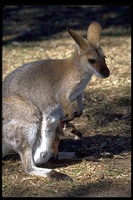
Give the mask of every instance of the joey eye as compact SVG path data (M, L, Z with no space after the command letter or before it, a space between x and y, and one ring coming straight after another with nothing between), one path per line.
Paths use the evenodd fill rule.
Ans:
M88 60L91 64L95 64L96 62L96 60L94 59L88 59Z

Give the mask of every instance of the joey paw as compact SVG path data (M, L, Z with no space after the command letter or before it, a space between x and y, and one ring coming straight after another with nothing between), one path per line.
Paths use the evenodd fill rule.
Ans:
M60 180L66 180L70 182L74 182L73 181L68 175L58 172L54 170L52 170L49 175L49 177L50 179L59 181Z

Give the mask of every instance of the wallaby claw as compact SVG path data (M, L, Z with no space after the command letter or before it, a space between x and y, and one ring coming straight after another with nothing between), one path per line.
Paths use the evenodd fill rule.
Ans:
M49 178L54 180L57 181L62 180L66 180L70 182L73 182L72 177L71 179L68 175L55 171L54 169L51 173L50 171Z

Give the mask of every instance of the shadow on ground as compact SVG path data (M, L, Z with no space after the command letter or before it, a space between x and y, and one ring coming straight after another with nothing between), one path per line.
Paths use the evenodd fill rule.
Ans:
M108 32L104 34L113 36L112 35L116 36L125 35L130 35L131 19L131 10L130 6L126 6L116 5L114 6L102 5L46 5L36 6L28 5L24 5L20 6L7 6L3 8L3 44L9 44L14 41L20 41L18 42L27 41L33 41L40 40L49 39L53 36L60 38L61 32L66 31L67 27L80 30L86 30L91 21L95 20L101 23L104 29L109 28ZM122 27L124 31L120 31ZM109 29L112 27L114 29Z
M77 187L69 191L66 192L68 193L64 196L67 197L130 197L131 195L131 189L130 185L122 183L120 184L121 183L112 184L112 181L110 180L104 180L102 181L98 181L89 183L85 185L80 185ZM105 187L106 189L106 190L104 189Z

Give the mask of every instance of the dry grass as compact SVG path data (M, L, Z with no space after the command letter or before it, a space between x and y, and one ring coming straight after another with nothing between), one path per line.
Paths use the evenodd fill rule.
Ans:
M20 160L13 155L8 157L8 159L3 160L2 174L2 195L5 197L71 197L127 197L131 196L131 114L131 37L129 36L112 37L103 36L101 41L106 57L107 55L107 63L111 73L110 77L107 79L100 79L94 76L89 84L86 88L84 94L84 111L83 116L73 122L78 130L80 130L83 134L83 140L81 141L64 140L60 146L60 151L69 150L88 154L88 160L76 161L71 162L67 160L62 163L58 162L55 164L47 163L47 167L52 167L57 169L55 170L68 174L75 181L71 183L64 181L50 181L52 180L27 175L22 169ZM56 58L63 58L68 57L73 49L72 40L66 36L65 38L40 41L24 42L15 42L9 45L3 46L3 53L2 57L3 67L3 78L16 68L24 63L39 59Z

